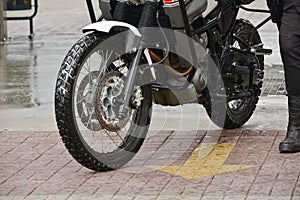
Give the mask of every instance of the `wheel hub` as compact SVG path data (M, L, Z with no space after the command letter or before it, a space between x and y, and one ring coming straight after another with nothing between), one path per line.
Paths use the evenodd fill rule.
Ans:
M132 110L133 109L128 109L125 117L121 118L118 117L119 107L122 103L120 101L122 92L125 86L125 82L121 73L116 71L112 71L114 72L109 72L102 77L99 82L99 87L98 87L95 102L96 111L96 115L102 127L110 131L118 131L125 127L125 125L129 122Z

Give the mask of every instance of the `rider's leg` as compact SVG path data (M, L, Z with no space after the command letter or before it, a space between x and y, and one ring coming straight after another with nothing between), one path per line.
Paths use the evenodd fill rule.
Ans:
M288 128L286 137L283 142L280 143L279 148L280 152L300 152L300 33L299 29L300 25L300 3L297 8L297 0L288 0L290 1L285 1L285 3L280 31L280 43L282 59L284 65L286 85L287 93L288 91L289 119Z

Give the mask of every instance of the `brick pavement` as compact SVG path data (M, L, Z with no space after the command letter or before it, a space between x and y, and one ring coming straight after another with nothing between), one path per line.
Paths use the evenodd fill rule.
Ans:
M123 199L244 199L287 199L300 200L300 163L299 154L279 154L278 149L278 144L283 138L285 133L281 131L263 131L236 130L222 132L219 142L237 142L224 164L239 165L257 165L248 169L215 175L189 179L159 171L151 170L150 165L180 165L186 161L206 133L205 131L195 131L178 133L171 131L163 131L156 134L150 134L141 150L131 162L121 169L103 173L95 173L81 166L73 160L64 147L57 132L0 132L0 199Z

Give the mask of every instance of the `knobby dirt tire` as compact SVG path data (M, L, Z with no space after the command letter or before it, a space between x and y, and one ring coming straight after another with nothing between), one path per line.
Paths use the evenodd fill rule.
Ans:
M116 149L109 152L98 152L91 148L84 140L74 118L74 110L73 105L74 97L73 93L77 77L79 75L81 65L89 54L97 45L111 37L111 35L94 32L83 37L73 46L66 56L59 71L56 84L55 97L55 112L58 129L63 142L68 151L78 163L94 171L106 171L120 168L131 160L138 151L143 143L148 130L151 118L152 97L151 88L149 85L142 86L143 99L142 104L136 112L134 123L129 129L131 132L126 134L123 142Z
M225 120L217 117L214 120L212 117L211 110L211 103L207 103L209 104L204 106L208 114L211 118L214 123L218 126L225 129L232 129L239 128L245 124L250 118L253 114L259 99L261 93L264 66L264 56L257 56L257 68L261 70L259 77L260 80L255 84L255 90L256 90L255 94L248 98L242 104L239 109L234 109L230 108L228 102L226 108L226 113ZM234 28L234 33L238 36L243 35L249 35L253 30L253 34L247 42L251 45L260 44L261 40L259 33L255 29L254 31L254 27L248 20L238 19Z

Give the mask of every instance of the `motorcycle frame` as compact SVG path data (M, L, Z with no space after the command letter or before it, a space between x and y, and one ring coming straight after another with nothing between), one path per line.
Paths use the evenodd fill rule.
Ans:
M92 0L86 0L86 2L90 18L92 24L98 21L102 21L103 20L103 16L100 16L97 20L93 5ZM221 16L221 12L217 19L214 20L202 27L196 30L191 32L192 35L201 33L205 32L205 31L215 25L219 21ZM270 11L269 10L259 9L251 9L241 5L239 7L244 10L249 12L264 13L270 13ZM255 27L255 30L257 30L267 23L267 22L271 20L271 16L269 16L261 22ZM185 16L185 20L186 24L184 25L186 26L185 28L188 32L189 33L190 28L186 25L190 24L186 21L187 17L186 19L187 16ZM181 7L181 9L186 7L182 6L184 4L183 0L179 0ZM185 11L182 11L186 13L185 9L182 9Z
M210 53L220 71L222 71L223 63L226 56L226 51L231 51L238 52L244 54L257 54L251 51L254 49L248 44L238 37L233 35L232 31L235 25L237 14L238 16L239 8L249 12L270 13L269 11L261 9L250 9L245 7L240 4L237 4L237 1L218 0L218 6L206 17L210 20L198 28L194 30L191 29L191 24L188 19L187 13L184 0L178 0L179 2L180 8L184 23L184 28L186 35L192 38L196 35L200 35L206 33L209 38L214 38L209 40L208 48L210 49ZM235 12L231 14L232 19L226 31L222 30L222 17L226 11L231 8ZM92 0L86 0L87 5L90 17L92 23L103 20L102 15L97 21L93 6ZM230 47L232 39L234 39L244 44L246 48L241 50ZM271 19L270 15L255 27L253 29L252 34L265 24ZM193 68L187 77L187 81L191 82L197 69ZM216 43L220 38L220 34L226 39L220 44L221 50L216 48ZM262 44L258 47L262 50L261 53L263 55L272 53L272 50L262 49ZM131 80L126 86L126 94L130 92L132 87ZM235 98L247 97L251 95L251 91L247 91L246 93L238 96ZM249 67L250 73L250 77L253 73L255 66L250 65ZM137 54L134 60L140 59L142 50L137 52ZM196 55L195 50L191 49L193 59L196 59ZM120 108L120 114L122 114L127 110L124 108ZM250 80L249 85L251 89L253 83ZM128 101L128 99L123 100L126 106ZM214 35L217 33L213 30L217 30L219 35ZM131 66L134 70L135 66ZM232 100L236 97L234 97L229 100ZM189 45L192 47L194 45ZM137 63L133 62L132 64Z

